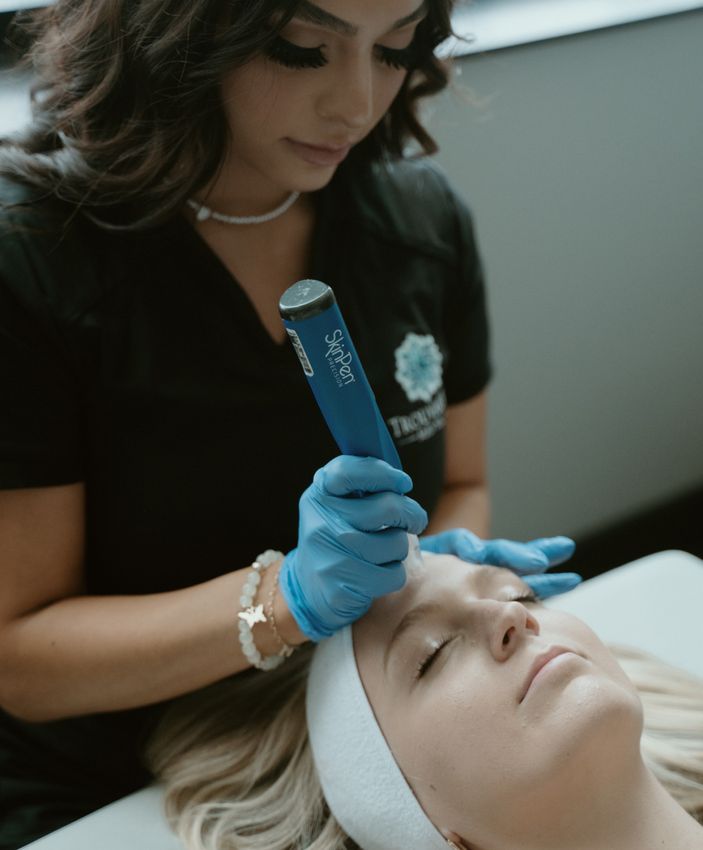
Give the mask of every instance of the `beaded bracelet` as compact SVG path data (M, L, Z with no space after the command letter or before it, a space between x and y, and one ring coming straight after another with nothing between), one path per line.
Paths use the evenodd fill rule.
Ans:
M264 657L256 648L252 631L253 626L258 622L270 622L263 611L263 604L254 605L254 599L261 580L262 571L283 558L283 553L273 550L267 550L256 558L252 565L252 569L243 587L240 602L244 609L238 613L238 620L239 638L243 653L252 666L265 671L274 669L280 665L290 653L284 654L277 654Z

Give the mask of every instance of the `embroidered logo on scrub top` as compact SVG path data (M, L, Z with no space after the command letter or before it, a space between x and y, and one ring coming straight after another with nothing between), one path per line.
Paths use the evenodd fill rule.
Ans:
M409 401L422 401L429 402L436 391L442 384L442 354L435 340L432 335L419 335L410 331L395 352L396 369L395 374L396 379L405 392Z
M442 384L442 367L443 355L433 336L409 332L395 351L395 360L396 366L395 377L410 402L422 400L425 404L409 413L391 417L386 421L398 446L426 440L443 428L445 423L446 397Z

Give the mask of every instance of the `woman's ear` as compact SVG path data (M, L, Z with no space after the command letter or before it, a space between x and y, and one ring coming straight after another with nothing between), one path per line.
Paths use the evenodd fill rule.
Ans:
M472 850L472 847L468 844L456 833L443 827L440 831L447 842L447 846L453 850Z

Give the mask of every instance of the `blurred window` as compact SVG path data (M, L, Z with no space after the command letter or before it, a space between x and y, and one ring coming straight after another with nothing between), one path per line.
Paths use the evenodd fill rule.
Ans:
M7 12L11 12L19 10L32 8L49 5L49 3L44 0L0 0L0 13Z
M448 52L455 56L482 52L584 32L703 8L703 0L458 0L453 17L454 32L469 41L453 39L443 45L440 52L444 55Z

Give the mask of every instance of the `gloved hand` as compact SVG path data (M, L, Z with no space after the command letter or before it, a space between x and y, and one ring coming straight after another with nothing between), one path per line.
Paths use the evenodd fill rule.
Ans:
M469 562L501 566L511 569L527 583L542 600L572 589L582 581L582 577L575 573L561 573L553 575L541 575L544 571L569 559L575 548L574 541L566 537L539 538L525 543L503 539L483 540L467 529L458 528L419 538L421 550L444 554L452 554Z
M407 532L419 534L427 525L427 514L416 502L404 495L412 488L412 480L407 474L378 459L342 455L335 458L315 473L311 486L306 489L299 502L299 534L297 547L286 555L280 571L280 587L285 600L300 629L315 642L326 637L365 614L375 598L400 589L405 583L405 569L402 563L408 553Z

